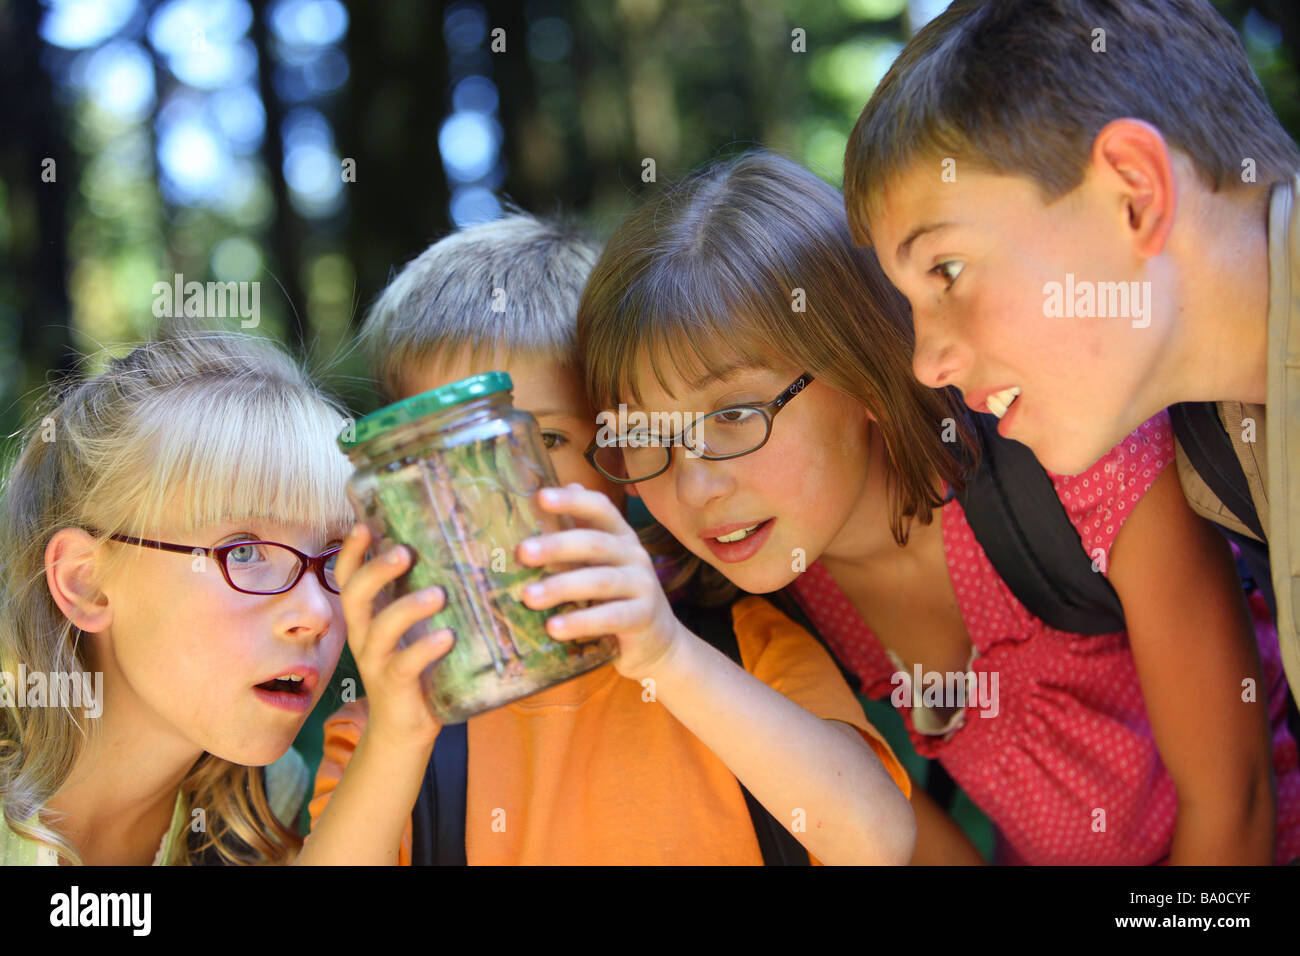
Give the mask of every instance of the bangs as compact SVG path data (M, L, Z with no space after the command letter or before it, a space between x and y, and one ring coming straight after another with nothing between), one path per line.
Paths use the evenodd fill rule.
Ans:
M303 525L331 537L346 530L356 519L346 495L346 483L353 469L335 439L348 423L343 413L314 394L277 389L271 383L232 381L217 390L206 388L156 408L142 446L153 450L145 507L139 517L144 528L154 528L170 517L186 531L248 518Z
M854 322L874 305L863 290L864 272L872 263L854 257L840 193L812 172L778 156L760 151L737 160L712 165L635 209L620 225L589 279L578 314L579 343L589 395L598 408L611 408L627 395L641 405L647 361L660 387L670 396L684 384L740 366L776 369L798 364L795 373L826 367L842 353L840 322Z
M598 408L613 407L630 396L635 405L644 405L640 361L647 355L656 383L672 398L678 398L674 388L684 388L707 375L719 376L737 366L774 367L788 360L781 347L780 324L791 303L762 296L759 288L780 288L779 282L765 276L742 277L722 257L712 261L693 261L684 265L663 260L628 287L621 312L611 321L601 325L585 354L596 358L589 367L589 388Z

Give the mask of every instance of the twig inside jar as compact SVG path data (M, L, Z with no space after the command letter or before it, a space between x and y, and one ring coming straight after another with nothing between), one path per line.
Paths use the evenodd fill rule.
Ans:
M468 560L464 543L474 539L460 499L454 489L477 485L481 495L484 484L494 484L477 468L479 447L485 443L478 441L448 448L425 459L436 478L452 491L450 504L445 517L456 533L446 536L449 550L456 560L457 569L479 593L490 594L494 590L485 572ZM479 614L478 601L469 600L469 604L479 633L499 678L517 670L513 663L523 657L508 626L501 626L490 608L486 620ZM471 476L470 481L455 480L444 456L460 458L460 473ZM429 496L434 497L432 487Z

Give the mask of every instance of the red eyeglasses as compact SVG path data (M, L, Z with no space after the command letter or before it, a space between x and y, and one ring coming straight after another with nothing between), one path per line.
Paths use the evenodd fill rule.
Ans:
M316 556L310 556L286 544L267 541L240 541L211 548L176 544L116 534L108 536L113 541L172 552L195 555L211 555L216 561L228 585L241 593L266 595L286 592L295 587L309 568L328 592L339 594L335 573L335 562L342 547L333 547Z

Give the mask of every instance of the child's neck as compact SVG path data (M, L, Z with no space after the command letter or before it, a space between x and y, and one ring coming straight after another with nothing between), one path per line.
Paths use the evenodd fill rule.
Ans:
M203 751L158 727L158 717L139 712L136 701L118 699L99 717L98 733L87 740L66 782L46 805L51 824L76 846L86 864L149 864L171 822L178 788Z
M896 561L906 549L906 545L899 545L892 535L890 524L890 505L887 485L886 454L879 428L873 425L871 429L867 479L854 509L840 531L823 552L819 559L823 566L837 578L864 573L883 562ZM911 533L924 532L914 521Z
M1162 364L1169 404L1180 401L1235 401L1264 404L1267 391L1267 333L1269 302L1268 188L1213 194L1201 190L1187 197L1186 222L1173 246L1184 266L1178 297L1183 306Z

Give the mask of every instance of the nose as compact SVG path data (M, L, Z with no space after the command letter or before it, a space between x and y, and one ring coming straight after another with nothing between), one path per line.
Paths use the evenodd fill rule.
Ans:
M703 511L711 501L730 493L734 487L734 482L729 474L727 461L712 461L684 454L684 448L674 448L674 466L677 497L683 506L699 511Z
M926 311L913 308L913 321L915 340L913 352L913 371L917 380L928 387L937 388L955 384L965 364L962 353L949 328Z
M283 602L277 613L276 634L286 640L304 644L315 644L324 638L333 626L336 613L336 596L324 588L317 576L308 571L293 588L279 596Z

